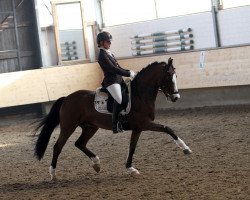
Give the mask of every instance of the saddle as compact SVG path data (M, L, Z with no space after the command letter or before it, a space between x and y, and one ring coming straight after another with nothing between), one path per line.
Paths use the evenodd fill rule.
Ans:
M110 93L109 94L108 90L102 87L100 87L96 89L94 103L95 110L101 113L110 114L112 114L113 104L114 100ZM122 100L120 113L123 115L125 115L129 113L131 108L131 80L127 79L129 80L127 80L121 84L122 96Z

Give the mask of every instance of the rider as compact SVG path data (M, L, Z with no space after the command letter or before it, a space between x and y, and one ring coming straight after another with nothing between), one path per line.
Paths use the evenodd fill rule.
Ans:
M98 46L100 49L98 61L99 64L104 73L104 79L102 83L102 86L107 89L114 99L113 107L112 120L112 124L113 133L117 133L122 131L122 127L118 124L118 117L120 110L120 106L122 102L121 86L122 80L123 82L122 76L134 78L136 73L131 70L123 69L118 63L114 56L109 49L110 49L112 37L110 33L103 31L104 32L100 32L97 36L97 42Z

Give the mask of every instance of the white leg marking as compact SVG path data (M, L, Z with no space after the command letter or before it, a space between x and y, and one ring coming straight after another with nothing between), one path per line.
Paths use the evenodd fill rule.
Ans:
M91 158L93 165L92 166L97 173L101 172L100 171L100 160L98 156L94 157Z
M131 175L134 176L135 175L139 175L140 174L138 170L132 167L128 167L130 168L127 168L127 172Z
M51 178L52 181L56 180L56 170L51 166L50 165L49 171Z
M179 138L177 139L179 140L175 140L175 143L182 149L185 154L191 154L192 152L190 148L184 143L184 141Z
M173 98L181 99L180 98L180 94L178 92L177 94L173 94Z

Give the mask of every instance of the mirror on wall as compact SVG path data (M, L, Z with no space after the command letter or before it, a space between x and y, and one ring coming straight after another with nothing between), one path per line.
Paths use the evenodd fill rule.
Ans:
M54 19L55 33L56 42L58 58L58 64L60 65L81 63L85 63L90 61L89 56L89 52L86 34L86 24L84 20L83 13L83 6L81 0L76 1L76 0L63 0L59 1L52 1L53 19Z

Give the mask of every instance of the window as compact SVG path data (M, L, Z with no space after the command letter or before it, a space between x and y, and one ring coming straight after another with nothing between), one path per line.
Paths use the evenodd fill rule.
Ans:
M128 23L150 20L167 17L182 15L200 12L209 11L211 10L211 0L103 0L102 2L103 18L105 26L110 26Z
M111 26L116 25L136 22L168 17L183 15L202 12L211 11L211 1L215 2L218 1L222 3L224 9L233 7L250 5L250 0L190 0L102 0L103 19L105 26Z
M250 0L224 0L222 1L223 3L223 7L224 9L229 8L235 7L242 6L250 5Z
M56 44L58 57L58 64L60 65L84 63L89 62L89 52L87 39L86 32L86 25L83 15L83 0L52 0L52 7L55 31Z
M103 0L102 4L103 16L105 26L109 26L121 24L129 23L154 19L156 18L155 5L155 4L154 0Z
M156 4L156 9L158 14L158 18L170 17L175 16L190 14L195 13L207 11L210 11L211 9L211 0L155 0Z

